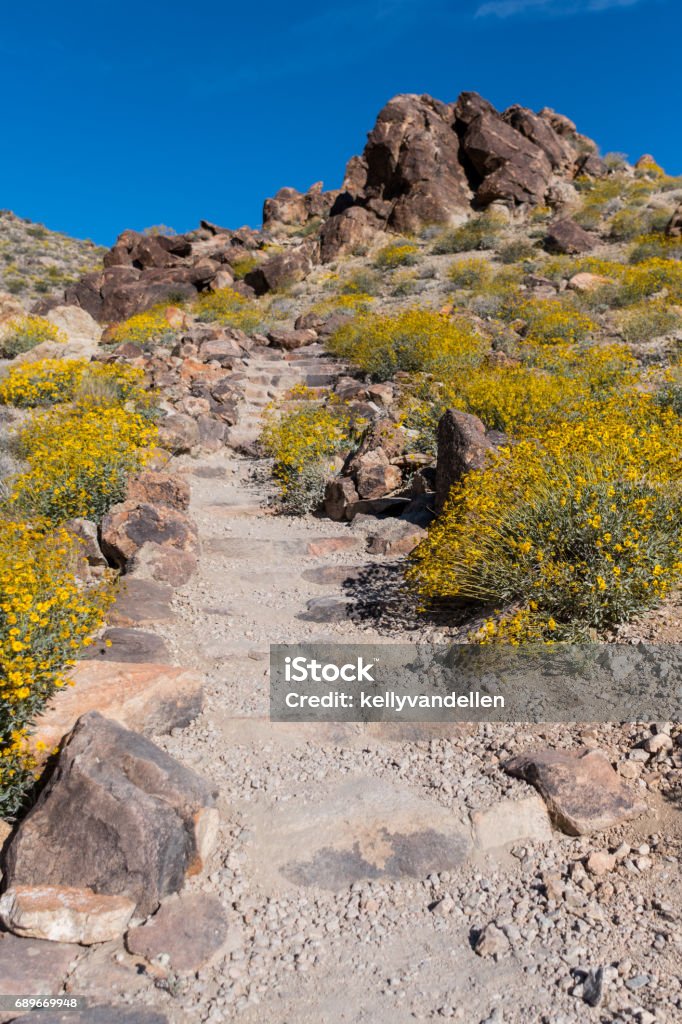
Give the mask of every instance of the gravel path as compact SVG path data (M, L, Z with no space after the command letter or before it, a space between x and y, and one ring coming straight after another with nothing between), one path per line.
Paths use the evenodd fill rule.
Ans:
M680 807L673 762L662 760L633 781L650 802L650 815L614 831L576 840L529 825L527 838L503 845L467 846L477 814L507 801L538 801L532 789L501 771L501 760L534 744L574 747L586 742L605 748L614 763L627 757L642 735L640 727L497 727L282 725L268 721L268 646L272 642L325 641L376 643L446 638L442 628L419 620L400 586L399 561L365 554L362 530L313 517L289 518L272 514L273 491L263 461L223 451L200 460L185 459L202 547L199 571L176 596L177 621L162 630L177 663L201 670L206 676L206 708L194 725L158 741L173 755L212 780L220 791L222 833L209 873L191 880L190 888L218 893L230 916L229 944L216 962L189 978L165 977L127 998L157 1003L173 1021L384 1024L449 1019L474 1024L505 1024L638 1021L642 1024L682 1020L682 942L680 864ZM327 372L320 354L275 361L272 354L255 358L249 369L248 402L236 431L246 444L256 435L262 406L296 380ZM596 878L582 866L590 851L619 848L617 868ZM439 870L421 870L431 854L445 860ZM357 607L358 587L376 596ZM438 852L441 835L447 834L449 855ZM358 877L370 862L373 877Z

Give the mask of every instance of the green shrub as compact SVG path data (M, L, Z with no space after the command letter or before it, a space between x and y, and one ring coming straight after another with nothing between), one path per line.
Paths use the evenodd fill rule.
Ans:
M665 335L682 327L682 315L664 300L649 300L637 304L628 308L617 315L617 325L619 332L628 343L645 342L657 337Z
M376 255L374 259L374 266L381 270L392 269L405 266L413 266L417 262L419 250L417 246L406 242L394 242L381 249Z
M506 219L500 214L496 212L485 212L471 219L457 228L448 229L440 234L436 239L432 248L433 254L450 254L478 250L487 250L495 248L500 238L501 234L507 226Z

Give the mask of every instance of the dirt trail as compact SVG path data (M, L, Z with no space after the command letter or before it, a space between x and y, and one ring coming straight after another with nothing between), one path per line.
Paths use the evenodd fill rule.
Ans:
M269 722L268 647L275 642L326 641L369 643L433 639L439 631L417 620L399 588L399 561L366 554L362 530L313 517L291 518L272 514L274 491L263 461L225 451L197 460L185 459L202 547L198 572L175 597L176 622L161 628L176 662L205 673L207 706L193 725L159 741L169 752L215 782L223 827L209 874L191 880L190 888L218 892L232 918L225 957L182 988L163 1007L173 1021L387 1024L447 1018L473 1024L530 1021L573 1022L602 1019L582 999L568 994L582 971L649 949L650 941L637 924L619 928L588 891L579 890L580 911L566 915L548 903L539 879L593 848L588 840L549 835L539 799L524 783L508 778L498 767L503 757L538 740L529 727L422 727L415 729L346 725L283 725ZM246 400L231 439L246 444L256 439L264 407L296 383L325 384L339 369L318 349L286 356L270 350L251 359L243 389ZM500 800L514 800L519 842L503 845L507 835L483 842L477 828L478 814L495 809ZM503 955L482 957L472 951L477 932L493 921L503 930ZM656 977L674 977L679 965L672 945L661 954ZM679 874L671 863L655 885L679 887ZM651 999L631 995L619 988L634 1005L651 1006ZM616 835L642 841L635 826ZM625 914L631 896L620 899ZM566 743L578 738L564 729Z

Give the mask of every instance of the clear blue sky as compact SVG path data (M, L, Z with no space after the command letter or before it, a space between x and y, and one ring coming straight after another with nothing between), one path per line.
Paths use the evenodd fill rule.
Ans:
M501 108L516 101L535 109L547 104L575 119L580 130L595 138L603 151L650 152L672 173L682 173L682 137L679 112L682 17L679 0L349 0L335 5L304 0L292 5L272 2L194 3L183 0L60 0L26 0L5 6L0 39L3 159L0 168L0 206L59 230L110 245L121 230L165 222L180 232L194 227L202 216L231 227L260 224L262 200L285 184L303 189L322 178L327 187L339 187L347 157L361 150L378 110L396 92L427 92L449 102L462 90L477 90Z

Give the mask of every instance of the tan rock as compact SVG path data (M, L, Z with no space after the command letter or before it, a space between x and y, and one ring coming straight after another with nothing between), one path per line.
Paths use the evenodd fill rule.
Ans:
M586 864L587 872L598 877L608 873L614 869L616 865L616 856L605 851L595 851L589 855Z
M475 842L478 848L484 851L500 848L520 841L545 842L552 840L552 829L545 805L540 796L533 795L516 800L508 799L499 802L489 809L473 812L471 816Z
M47 709L37 720L31 743L39 758L44 759L73 727L80 716L90 711L97 710L119 724L150 735L167 734L171 729L189 724L201 710L203 699L203 679L199 673L170 665L83 661L76 665L69 675L74 685L58 691Z
M97 894L88 888L49 886L25 886L19 885L8 890L0 899L0 920L14 934L23 937L86 945L114 940L124 933L135 908L135 902L126 896Z
M592 292L606 285L613 283L612 279L602 275L588 272L581 272L572 276L568 282L568 288L578 292Z
M19 316L24 316L26 311L20 302L13 295L4 292L0 292L0 325L1 325Z
M155 505L164 505L181 510L189 509L190 497L190 488L187 479L179 474L159 471L144 471L132 479L128 485L126 493L127 500Z
M318 557L340 552L354 550L358 550L361 544L360 539L356 537L346 536L322 538L307 543L306 550L307 555Z

